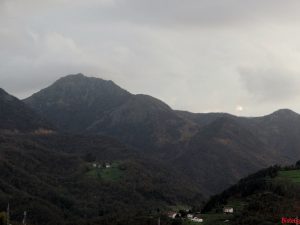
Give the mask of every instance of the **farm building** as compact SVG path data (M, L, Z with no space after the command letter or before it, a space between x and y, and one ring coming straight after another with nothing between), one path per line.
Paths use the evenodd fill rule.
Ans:
M203 221L203 219L201 218L195 217L190 220L194 222L198 222L202 223Z
M169 218L175 219L177 214L176 212L169 212L168 215Z
M193 214L187 214L187 218L190 219L192 219L194 217Z
M232 207L224 207L223 210L224 213L231 214L235 211L234 210Z

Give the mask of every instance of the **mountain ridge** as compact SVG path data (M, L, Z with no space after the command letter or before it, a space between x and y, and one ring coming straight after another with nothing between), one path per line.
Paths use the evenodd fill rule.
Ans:
M225 113L193 113L175 110L160 100L147 95L134 95L111 82L102 79L85 77L81 74L67 76L60 79L52 85L28 98L24 102L39 113L43 115L64 132L78 133L97 134L113 137L130 146L136 147L142 154L162 160L167 164L175 165L191 177L195 177L203 188L203 193L208 195L218 192L232 184L240 178L274 163L281 163L285 164L294 163L294 160L300 158L300 142L297 137L300 133L300 115L290 110L282 109L261 117L240 117ZM226 159L226 163L222 161L222 157ZM218 179L210 179L214 175ZM217 162L221 166L214 166Z

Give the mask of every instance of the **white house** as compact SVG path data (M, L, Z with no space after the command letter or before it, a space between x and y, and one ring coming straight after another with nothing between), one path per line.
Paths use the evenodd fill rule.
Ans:
M177 214L176 212L169 212L168 215L169 218L175 219Z
M195 217L191 219L191 220L195 222L199 222L202 223L203 221L203 219L202 218Z
M194 216L191 214L187 214L187 217L188 219L192 219Z
M231 207L224 207L223 210L224 213L228 213L232 214L234 211L235 210Z

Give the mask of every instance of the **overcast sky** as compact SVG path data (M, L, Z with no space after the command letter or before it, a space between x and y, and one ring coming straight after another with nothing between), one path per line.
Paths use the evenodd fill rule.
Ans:
M111 80L131 92L148 94L163 100L175 109L183 109L195 112L223 111L239 115L264 115L280 108L290 108L300 113L300 0L294 0L82 0L0 0L0 86L20 98L24 98L54 82L59 77L80 72L85 74Z

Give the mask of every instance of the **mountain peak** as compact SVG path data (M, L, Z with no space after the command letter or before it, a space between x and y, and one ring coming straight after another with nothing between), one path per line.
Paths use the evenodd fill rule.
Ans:
M88 77L82 73L76 73L78 74L73 74L67 75L64 77Z
M77 74L73 74L67 75L63 77L62 77L58 80L65 80L80 79L88 78L90 77L83 75L85 74L79 73Z
M295 112L289 109L280 109L276 111L271 114L270 115L270 116L283 117L293 117L298 116L300 115Z
M127 91L123 89L111 81L93 77L88 77L80 73L76 74L68 75L59 79L50 86L24 100L27 104L41 114L46 115L53 121L60 121L60 127L65 128L69 131L80 130L87 126L94 121L100 118L103 114L108 112L127 101L132 95ZM81 121L77 124L73 121Z
M42 97L41 95L46 95L52 99L55 98L56 100L60 99L61 100L68 98L69 99L73 99L83 98L84 101L92 99L100 96L104 97L107 95L129 95L130 93L120 87L110 80L106 80L96 77L88 77L81 73L76 74L72 74L62 77L56 81L48 87L40 91L40 95L35 94L25 100L25 102L34 97Z
M90 93L94 95L101 95L108 92L111 93L118 93L123 95L124 94L128 95L130 93L123 89L112 81L111 80L107 80L100 78L91 76L87 76L81 73L77 73L79 74L73 74L62 77L56 81L52 85L45 89L43 90L51 90L54 92L59 92L63 91L65 93L69 92L69 96L74 95L85 95L88 93ZM93 99L93 96L89 96L92 97Z
M87 76L81 73L77 73L79 74L73 74L67 75L59 79L54 83L71 82L77 82L92 81L101 82L114 83L110 80L105 80L101 78L91 76Z

